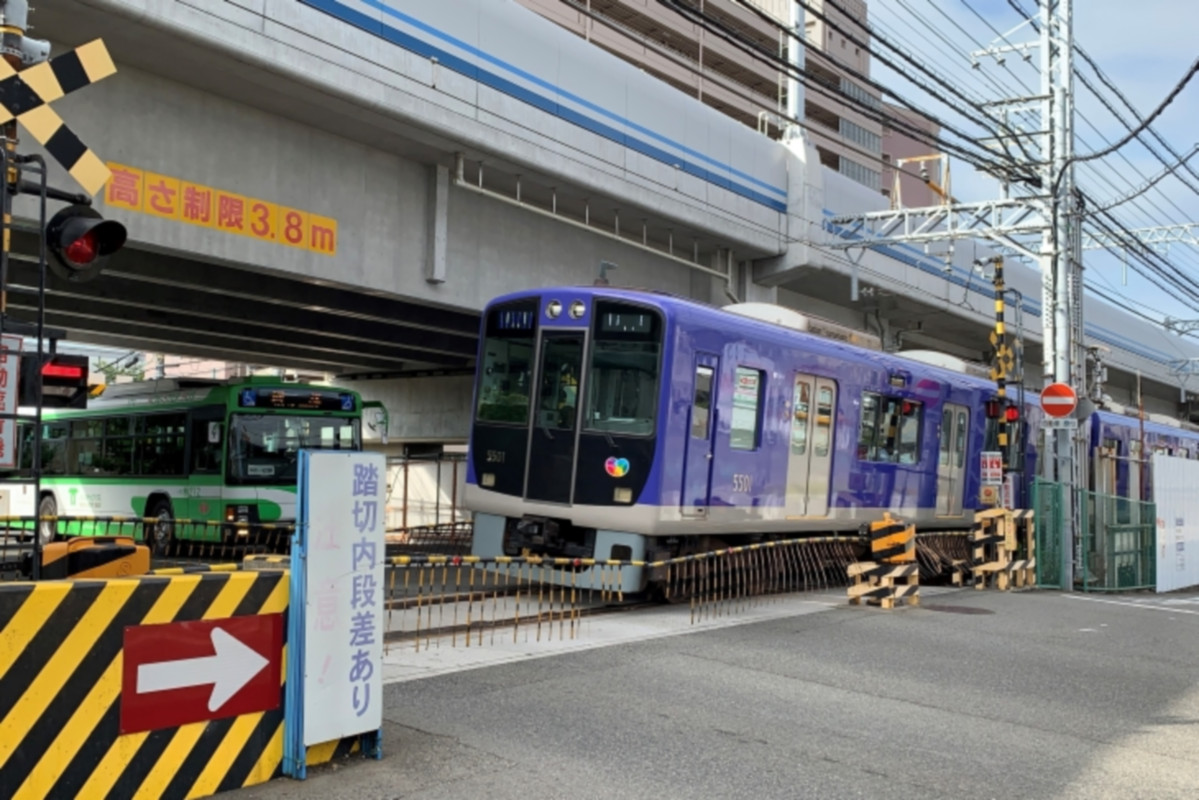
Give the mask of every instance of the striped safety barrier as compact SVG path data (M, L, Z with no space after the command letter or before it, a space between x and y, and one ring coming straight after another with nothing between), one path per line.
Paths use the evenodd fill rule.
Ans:
M126 579L0 583L0 787L11 798L104 797L187 798L260 783L282 774L289 578L285 571L213 571L151 575ZM322 763L357 748L355 739L309 747L308 763Z

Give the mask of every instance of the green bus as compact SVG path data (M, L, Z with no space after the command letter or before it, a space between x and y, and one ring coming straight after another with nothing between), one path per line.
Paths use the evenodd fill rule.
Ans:
M145 534L154 554L165 554L175 542L192 541L235 543L263 522L285 527L296 520L298 462L300 449L362 450L362 411L379 403L364 403L357 392L329 386L289 383L277 377L252 377L227 380L162 379L107 386L99 397L88 400L87 409L44 408L42 420L42 478L35 509L32 485L18 486L32 465L32 424L21 424L19 467L0 488L0 508L7 516L156 518ZM71 526L70 533L103 533L107 528L100 524ZM54 537L54 523L44 521L38 529L44 543ZM185 519L207 524L175 524Z

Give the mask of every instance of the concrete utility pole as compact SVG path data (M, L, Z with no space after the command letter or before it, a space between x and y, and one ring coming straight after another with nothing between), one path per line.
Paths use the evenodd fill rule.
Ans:
M1052 225L1044 232L1041 263L1043 281L1044 369L1046 383L1056 381L1071 386L1079 397L1086 397L1082 303L1081 226L1076 205L1073 158L1074 122L1072 0L1042 0L1041 61L1042 120L1052 122L1043 126L1045 141L1041 148L1047 165L1042 178L1052 190L1050 218ZM1071 417L1069 427L1052 427L1046 431L1046 448L1054 454L1052 460L1044 453L1045 477L1067 487L1062 505L1061 582L1065 588L1073 585L1073 569L1081 560L1076 487L1085 487L1079 461L1086 461L1079 451L1077 420Z
M938 206L847 215L829 220L829 226L842 228L844 239L826 246L845 250L962 239L986 239L1002 253L1036 262L1042 270L1043 371L1045 383L1060 382L1071 386L1078 397L1086 397L1083 324L1080 204L1076 195L1073 160L1074 117L1072 15L1072 0L1040 0L1038 18L1026 20L971 57L1005 58L1009 53L1025 56L1034 48L1040 48L1041 85L1038 96L1004 98L983 104L1003 133L982 141L1002 151L1015 163L999 173L1003 198L972 203L947 202ZM1063 525L1061 531L1061 587L1070 590L1080 555L1078 488L1087 486L1085 454L1078 439L1077 418L1046 423L1046 451L1040 460L1044 477L1063 486ZM1040 185L1022 194L1014 193L1010 176L1019 166L1034 170ZM1040 35L1036 41L1013 43L1012 38L1027 25L1036 27ZM1013 126L1012 119L1028 120L1030 133Z

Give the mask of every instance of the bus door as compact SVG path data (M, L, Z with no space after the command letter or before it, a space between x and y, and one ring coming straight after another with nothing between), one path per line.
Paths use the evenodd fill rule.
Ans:
M541 332L540 361L534 386L538 387L538 391L530 440L525 492L526 499L553 503L570 504L572 497L581 390L582 363L586 333L578 330L569 331L548 329Z
M708 511L715 441L717 432L716 401L719 371L719 358L713 354L699 353L696 357L694 372L693 397L689 417L689 426L684 459L680 511L683 516L705 517Z
M223 519L222 487L223 481L215 481L212 476L221 476L224 459L224 445L226 433L225 409L222 405L194 409L189 419L188 486L187 491L189 509L174 508L177 517L204 519Z
M941 423L937 472L937 516L948 517L961 516L966 471L965 456L969 412L964 406L953 404L944 404Z

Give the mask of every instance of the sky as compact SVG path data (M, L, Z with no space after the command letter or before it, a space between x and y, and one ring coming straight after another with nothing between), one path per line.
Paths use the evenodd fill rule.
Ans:
M1033 48L1030 64L1010 53L1003 68L984 56L974 70L967 54L1008 35L1012 44L1036 40L1036 33L1028 26L1011 33L1024 19L1005 0L868 0L872 28L974 98L987 101L1028 91L1018 83L1039 90L1039 52ZM1154 110L1188 71L1199 52L1181 0L1074 0L1074 38L1144 117ZM1089 249L1084 255L1085 283L1121 299L1149 317L1199 320L1199 303L1179 301L1177 289L1163 290L1137 274L1119 255ZM1134 140L1108 157L1076 166L1076 181L1099 205L1106 205L1166 169L1141 143ZM1138 200L1114 207L1111 211L1127 229L1199 221L1199 196L1174 176L1166 178ZM1086 155L1122 139L1129 131L1076 79L1075 155ZM1199 115L1199 78L1196 74L1152 126L1179 154L1186 155L1199 140L1199 130L1192 123ZM925 110L972 133L981 130L956 108L948 107L875 58L871 66L872 78ZM996 182L960 160L952 164L952 194L964 203L1001 196ZM1174 243L1164 256L1192 281L1199 277L1199 248ZM1074 65L1130 120L1131 115L1080 57ZM1037 0L1017 0L1030 13ZM1154 142L1162 156L1173 164L1175 158ZM1189 162L1199 175L1198 154ZM1199 188L1199 179L1188 175L1191 184ZM880 43L873 49L888 52Z

